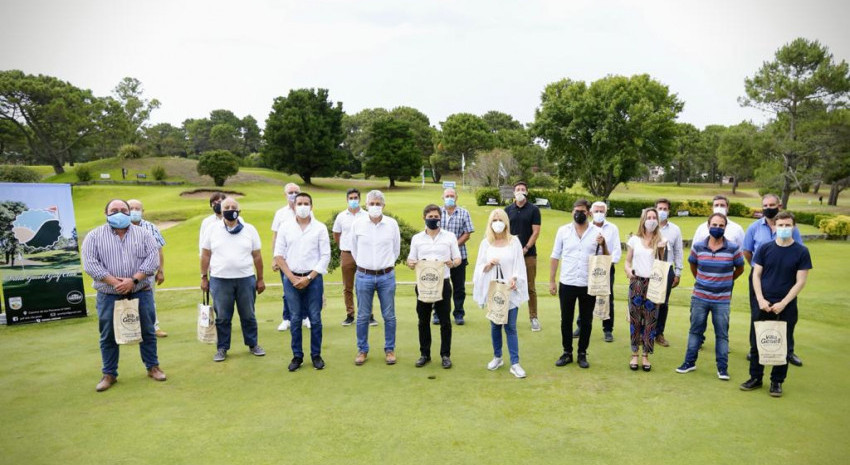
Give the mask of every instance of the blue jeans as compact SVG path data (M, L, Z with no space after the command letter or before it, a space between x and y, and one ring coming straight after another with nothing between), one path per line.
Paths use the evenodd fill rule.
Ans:
M509 310L507 325L497 325L491 322L491 334L494 353L495 357L502 358L502 329L503 327L507 337L507 342L511 365L519 363L518 340L516 323L517 319L518 308L513 308Z
M282 296L283 302L283 306L282 319L287 321L291 321L291 313L288 305L286 299L286 290L285 277L284 273L280 270L280 275L282 283L284 287L284 295Z
M257 322L255 317L256 281L255 276L231 279L210 277L210 286L216 317L217 349L229 350L231 341L231 324L235 304L239 315L244 344L249 347L257 346Z
M396 322L394 302L396 283L394 271L378 276L357 271L355 282L355 290L357 297L357 313L356 330L358 351L368 353L369 349L368 339L369 321L372 314L373 296L377 292L384 324L385 344L384 348L385 352L394 351L396 330Z
M728 335L730 312L730 302L709 302L692 296L691 303L690 328L685 362L696 363L700 346L703 340L707 324L708 315L710 311L715 334L715 349L717 370L724 370L728 369L728 352L729 348Z
M114 301L125 298L124 295L109 294L98 292L96 303L100 335L100 347L102 358L102 373L118 377L119 346L115 341L115 337L113 325L113 319ZM157 354L157 341L154 327L155 315L153 293L148 290L129 294L129 298L138 299L140 320L142 336L142 341L139 346L142 361L147 369L159 365Z
M323 280L322 275L317 275L304 289L296 289L288 278L284 278L284 287L285 299L292 318L290 327L291 337L291 345L294 357L303 359L302 332L302 321L305 317L309 318L311 338L310 347L311 358L321 354L322 332L321 314L323 293Z

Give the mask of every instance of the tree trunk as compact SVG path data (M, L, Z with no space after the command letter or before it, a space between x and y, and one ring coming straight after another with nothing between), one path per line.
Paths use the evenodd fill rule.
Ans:
M682 164L681 159L678 164L677 175L677 187L680 187L682 182Z
M732 193L734 195L736 194L736 190L738 186L738 180L739 180L738 176L735 176L733 180Z
M832 183L829 195L828 205L833 206L837 206L837 200L840 193L846 186L849 181L850 183L850 178L843 178L845 179L838 180Z
M791 191L791 185L790 180L786 174L783 178L783 186L781 194L781 204L782 208L787 209Z
M55 174L63 174L65 171L63 165L60 163L55 161L51 164L55 172Z
M822 182L820 181L816 181L813 186L812 189L812 193L816 195L819 193L819 190L822 184Z
M304 174L299 174L299 175L302 179L303 180L305 185L312 185L311 182L311 175L306 173L302 173Z
M395 178L391 176L389 178L389 188L393 188L396 187L395 184Z

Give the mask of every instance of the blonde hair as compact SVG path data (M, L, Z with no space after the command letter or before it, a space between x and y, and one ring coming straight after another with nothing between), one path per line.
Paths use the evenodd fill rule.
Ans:
M497 239L504 238L509 242L513 237L510 232L510 223L509 218L504 209L498 208L491 211L486 225L485 234L486 240L492 245ZM505 223L505 230L497 236L495 232L493 231L491 226L492 222L498 220L499 220Z
M648 232L645 227L645 222L647 219L649 211L655 213L656 219L659 223L659 224L653 232L650 241L650 248L654 250L657 248L658 244L663 238L660 230L661 226L658 217L658 213L656 209L652 207L643 209L640 219L637 234L642 242L647 232Z

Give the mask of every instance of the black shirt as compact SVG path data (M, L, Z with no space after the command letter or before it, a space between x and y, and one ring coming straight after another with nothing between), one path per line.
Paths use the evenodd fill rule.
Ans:
M515 202L505 208L505 210L509 218L511 234L517 236L524 248L528 243L533 232L532 225L541 225L541 216L539 208L527 201L522 207L518 207ZM536 257L536 244L529 249L525 256L531 256Z
M796 275L799 270L806 270L813 269L809 251L806 247L796 242L786 247L780 246L774 241L759 247L753 259L753 263L763 267L761 276L762 292L765 299L772 303L776 302L784 298L796 283Z

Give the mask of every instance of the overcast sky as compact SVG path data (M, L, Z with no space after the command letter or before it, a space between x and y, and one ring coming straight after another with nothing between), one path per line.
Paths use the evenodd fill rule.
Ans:
M142 80L146 96L163 102L151 120L179 125L185 118L206 116L214 109L229 109L241 117L251 113L263 127L274 99L293 88L324 87L349 115L365 108L411 106L425 112L435 126L452 113L503 111L525 123L532 122L544 85L564 78L592 81L610 74L646 73L665 84L686 103L679 119L701 128L708 124L734 124L746 119L763 122L767 115L738 105L736 99L743 94L743 83L781 46L799 36L819 40L830 48L837 61L850 59L850 1L723 1L401 1L291 1L59 0L0 0L0 68L52 75L106 96L125 75Z

